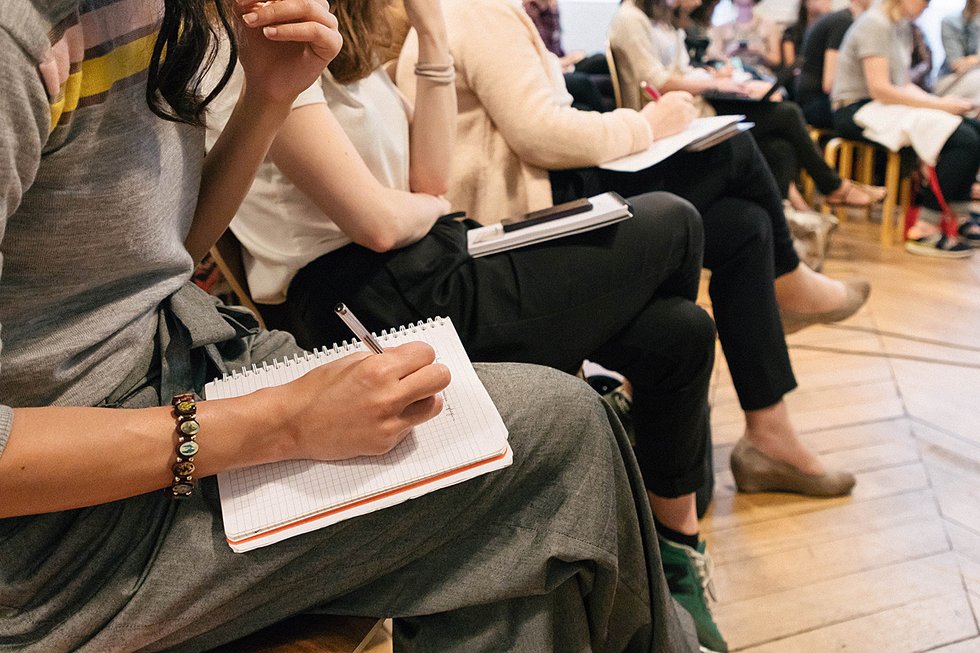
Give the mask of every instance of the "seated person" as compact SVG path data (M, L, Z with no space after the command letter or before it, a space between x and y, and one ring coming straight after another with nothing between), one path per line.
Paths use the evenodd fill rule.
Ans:
M940 71L936 86L936 93L941 96L950 95L971 99L980 104L980 0L967 0L962 12L944 17L941 23L941 37L946 56Z
M804 38L801 50L801 70L798 83L797 100L802 109L807 122L816 127L832 129L833 125L830 97L837 66L838 53L845 34L855 19L870 6L872 0L850 0L848 7L831 13L816 21Z
M830 12L831 5L830 0L801 0L798 12L797 21L787 27L783 32L780 44L780 68L784 70L791 70L799 67L803 40L809 29L818 20Z
M250 313L220 305L189 282L190 271L230 220L296 95L312 83L341 46L335 20L322 4L291 0L237 4L224 29L240 31L248 86L221 139L204 159L203 105L197 74L210 49L209 13L222 3L113 0L48 3L6 0L0 18L0 136L0 230L4 253L0 308L3 318L3 363L0 375L0 579L0 642L18 651L206 650L292 615L309 611L394 617L396 645L403 650L692 650L666 590L646 502L633 499L641 480L624 434L584 383L534 366L479 365L479 373L508 425L515 463L505 470L244 554L235 554L224 541L214 473L291 458L336 460L385 451L440 410L448 375L425 344L409 344L375 355L356 354L314 370L295 382L233 399L196 402L199 452L174 471L176 427L170 396L194 390L216 375L300 352L289 334L259 331ZM101 65L127 77L104 90ZM287 22L271 20L272 6Z
M686 91L700 99L703 93L718 91L749 97L760 97L773 85L769 82L754 81L739 83L721 74L706 74L704 70L692 68L683 45L684 32L678 27L683 16L696 7L700 0L682 0L673 6L666 0L623 0L613 18L609 32L609 43L621 64L617 66L625 106L638 109L650 99L640 92L640 83L645 82L662 91ZM842 178L825 161L811 139L798 106L790 102L757 102L716 98L699 104L706 115L711 108L722 114L743 114L754 123L753 133L776 178L783 197L788 197L798 210L810 209L796 190L796 180L801 166L809 173L828 204L865 207L883 198L883 189L867 187Z
M800 265L789 235L776 183L748 133L703 152L678 154L646 171L630 174L606 174L594 165L650 146L652 135L673 134L671 117L694 113L688 93L668 93L639 112L623 109L605 115L572 109L553 56L547 51L520 6L508 0L450 0L445 3L450 49L457 68L456 88L460 110L456 135L460 155L454 160L449 195L454 206L488 222L576 197L613 189L628 196L643 190L665 190L684 196L700 210L705 232L705 266L712 270L710 290L718 331L747 420L746 433L733 454L733 473L741 491L779 490L822 495L847 494L855 481L850 474L828 470L798 441L782 396L796 386L787 354L778 306L784 308L787 329L851 314L863 303L869 289L862 283L843 284ZM400 58L397 79L410 97L416 97L425 88L412 72L419 55L418 39L410 32ZM639 271L625 267L616 283L623 288L633 287ZM794 482L776 481L772 471L778 469ZM634 380L630 371L607 364ZM588 260L583 265L600 279Z
M692 65L698 67L707 67L718 68L724 65L722 60L709 60L707 54L710 44L710 30L712 26L712 16L720 0L705 0L690 12L682 12L680 26L685 32L685 42Z
M707 58L733 62L736 68L741 68L759 79L772 79L781 62L780 45L782 31L777 24L770 21L755 13L754 7L761 0L731 0L736 12L734 18L728 22L711 26L709 30L710 44L707 53Z
M707 393L713 364L714 328L709 316L695 304L701 267L702 237L699 215L688 203L662 192L632 197L635 217L604 229L478 258L468 256L465 224L446 216L452 208L441 196L448 186L455 121L455 86L444 21L437 5L420 0L406 0L405 5L421 46L408 74L419 79L414 109L407 113L405 103L370 48L342 50L321 79L293 107L231 228L246 248L246 265L253 296L263 302L283 302L299 344L310 348L346 339L345 326L332 315L338 301L349 302L370 329L435 315L450 316L473 360L535 362L574 373L586 358L626 373L632 384L636 451L659 532L665 571L690 592L677 598L713 630L713 650L724 650L724 641L711 622L703 593L704 543L699 537L694 493L707 482L709 439ZM385 2L334 1L346 43L364 43L363 35L377 32ZM213 139L233 110L245 75L239 69L216 104L209 125Z
M976 111L972 101L954 96L940 97L927 93L910 81L912 38L910 25L925 7L922 3L912 5L902 0L882 0L859 17L847 32L839 52L837 71L831 95L834 125L839 134L848 138L863 138L866 128L855 121L855 116L872 102L871 111L883 105L900 107L908 118L921 120L926 124L937 127L942 123L953 125L934 149L938 151L935 167L941 198L934 193L929 183L923 183L917 198L918 219L907 232L906 249L915 254L948 258L964 258L971 255L970 243L980 243L980 224L969 216L970 191L980 165L980 121L960 117ZM884 124L876 119L877 127L898 127L902 121L893 119ZM945 202L954 216L945 215ZM942 224L952 219L956 224Z
M574 98L574 104L579 108L598 111L606 111L615 108L615 101L608 64L603 53L587 56L582 50L566 53L562 44L562 36L558 4L557 0L524 0L523 5L548 49L558 57L564 74L567 88Z

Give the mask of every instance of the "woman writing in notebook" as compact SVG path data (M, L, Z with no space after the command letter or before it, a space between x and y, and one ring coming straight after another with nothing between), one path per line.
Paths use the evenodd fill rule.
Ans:
M633 197L634 218L599 230L479 258L467 254L467 225L446 215L452 207L440 196L447 192L455 126L455 86L442 15L436 0L410 0L404 4L420 41L419 58L409 74L419 77L419 93L410 109L374 56L385 0L362 3L343 0L334 4L346 45L317 84L296 103L231 228L245 246L250 288L260 302L284 301L298 339L305 347L328 344L348 337L331 313L338 300L355 305L362 320L371 329L437 315L450 316L473 360L513 360L545 364L574 374L585 357L628 374L633 386L637 455L656 520L685 543L662 553L669 567L691 577L691 588L701 588L692 559L700 559L705 545L699 539L694 492L706 482L708 445L707 390L713 359L714 328L708 315L694 303L700 274L702 243L699 217L689 204L663 192ZM216 106L211 126L220 125L233 106L239 71Z
M723 114L742 114L755 124L752 132L776 179L781 192L799 210L810 210L795 186L801 166L811 175L825 202L835 206L866 207L883 199L885 189L866 186L842 178L826 163L810 137L800 107L794 103L778 101L778 95L771 101L750 102L739 98L758 99L770 89L773 83L755 80L743 81L692 67L684 43L685 35L679 24L701 4L701 0L622 0L609 28L609 43L617 59L617 68L625 106L640 110L650 99L641 93L641 83L646 83L662 92L681 90L694 94L702 115Z
M216 375L300 352L288 334L260 332L249 314L219 305L189 282L193 266L230 219L297 94L311 84L342 43L325 2L235 2L227 15L223 4L202 1L5 0L0 15L0 171L0 231L4 256L0 290L3 342L0 399L0 646L26 652L67 651L206 650L291 615L312 610L395 617L395 638L401 650L624 650L631 644L646 650L690 650L666 592L648 512L632 490L641 484L625 435L585 383L534 366L482 365L477 370L508 425L515 463L508 469L239 556L224 543L213 473L291 458L342 459L390 450L414 426L437 414L448 374L425 345L413 344L330 363L285 386L216 402L182 398ZM196 84L201 64L209 59L211 11L225 16L213 29L241 33L241 61L248 81L221 139L204 158L203 112L209 88ZM104 70L114 71L116 83L106 86Z

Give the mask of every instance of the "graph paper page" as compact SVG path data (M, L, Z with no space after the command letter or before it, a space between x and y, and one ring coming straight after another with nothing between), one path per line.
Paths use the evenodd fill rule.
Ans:
M509 464L511 459L506 428L490 398L476 374L449 318L439 318L380 335L379 340L386 348L410 341L424 341L434 348L438 360L450 369L453 381L444 392L444 409L437 417L417 427L395 449L381 456L366 456L335 462L298 460L277 462L218 474L219 489L226 537L235 550L247 550L400 502ZM240 372L209 383L204 390L208 399L227 398L286 383L327 362L364 349L360 342Z

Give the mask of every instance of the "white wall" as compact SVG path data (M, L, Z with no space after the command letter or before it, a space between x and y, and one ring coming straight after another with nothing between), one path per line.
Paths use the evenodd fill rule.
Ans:
M602 51L606 38L606 31L620 0L559 0L565 50L582 50L589 53ZM918 22L924 31L932 49L934 66L937 70L944 58L940 36L940 20L946 15L963 10L964 0L932 0ZM794 21L799 0L762 0L757 9L773 20L788 23ZM721 0L715 15L717 20L723 20L732 14L730 0ZM846 6L848 0L834 0L834 8Z
M612 17L620 0L559 0L559 6L562 26L563 46L566 51L581 50L589 54L603 51L606 38L606 33Z

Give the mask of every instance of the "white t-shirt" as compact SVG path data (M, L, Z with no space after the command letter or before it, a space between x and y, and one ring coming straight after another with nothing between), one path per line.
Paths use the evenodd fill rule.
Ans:
M288 179L267 158L260 166L251 189L231 224L231 229L244 246L243 259L252 298L259 303L276 304L284 302L289 284L298 271L313 260L352 242L333 221ZM294 102L293 109L316 103L326 103L343 127L363 160L381 184L394 189L407 190L409 186L409 124L404 101L386 73L379 69L366 78L346 85L339 85L327 71ZM208 117L208 148L230 116L241 88L243 73L239 65L227 88L213 105Z

